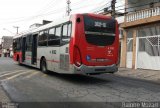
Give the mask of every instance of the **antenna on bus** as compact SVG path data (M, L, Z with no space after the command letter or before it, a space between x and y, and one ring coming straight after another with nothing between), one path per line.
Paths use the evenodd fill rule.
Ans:
M66 11L66 15L69 16L71 11L70 5L71 1L69 0L67 0L67 6Z

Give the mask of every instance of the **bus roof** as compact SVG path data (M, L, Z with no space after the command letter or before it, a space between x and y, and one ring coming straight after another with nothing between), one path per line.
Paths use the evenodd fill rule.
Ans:
M70 20L70 17L73 15L69 16L59 19L56 19L52 22L48 24L38 27L39 28L30 29L15 36L14 35L14 39L17 38L21 37L22 36L26 36L28 34L34 33L33 34L38 32L39 31L47 29L52 27L66 22ZM94 17L98 16L102 18L105 18L112 19L112 17L98 14L90 13L84 13L82 14L75 14L78 15L83 15L96 16Z
M16 38L18 38L22 36L24 36L28 34L35 33L39 31L44 30L48 28L50 28L54 26L58 25L62 23L64 23L70 20L70 17L69 16L64 18L54 20L54 21L48 24L38 27L39 28L30 29L21 33L14 36L14 40Z

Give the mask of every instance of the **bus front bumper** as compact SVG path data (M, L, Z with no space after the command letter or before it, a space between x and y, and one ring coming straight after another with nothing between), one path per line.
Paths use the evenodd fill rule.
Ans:
M77 74L95 74L110 73L114 73L118 71L118 67L114 64L113 65L105 66L91 66L81 65L80 67L76 67L74 68L74 72Z

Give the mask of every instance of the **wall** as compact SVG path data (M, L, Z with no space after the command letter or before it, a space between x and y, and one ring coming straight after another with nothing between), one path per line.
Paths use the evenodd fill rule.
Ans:
M128 2L126 6L127 10L126 8L126 12L133 12L144 9L149 8L151 8L153 6L149 4L154 3L153 7L154 6L154 7L159 6L160 6L160 1L160 0L129 0L126 2ZM158 1L159 3L157 3Z
M137 64L136 65L137 61L137 57L136 59L137 52L135 51L139 50L139 52L144 51L148 53L153 57L158 56L160 56L160 49L156 48L158 47L152 47L147 45L147 47L144 41L139 44L138 46L137 41L136 37L137 38L138 37L153 36L160 35L160 21L159 23L145 24L147 25L138 26L130 28L125 29L124 33L124 37L122 43L121 61L120 67L121 66L122 67L126 67L135 69ZM156 37L152 37L154 38L149 38L153 43L152 42L153 46L155 45L153 44L157 45L158 40L157 40L158 38ZM130 43L129 44L129 39L130 41ZM130 40L131 39L132 37L132 40ZM141 41L143 40L138 40Z

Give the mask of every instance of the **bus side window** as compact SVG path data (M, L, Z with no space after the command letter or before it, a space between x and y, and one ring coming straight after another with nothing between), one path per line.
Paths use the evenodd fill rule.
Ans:
M39 37L38 44L40 46L47 46L47 42L48 34L48 30L44 30L46 31L42 31L39 33Z
M55 28L50 28L52 29L49 29L48 42L48 46L50 46L55 45L55 41L54 43L56 37L55 36Z
M56 27L55 36L55 42L54 40L55 44L53 45L60 45L60 41L61 31L61 27L59 26L60 27Z
M72 24L70 22L68 25L68 37L70 38L71 37L72 29Z
M63 45L64 44L70 41L71 33L71 23L69 23L64 25L63 24L63 29L62 40Z
M43 31L39 32L38 45L38 46L42 46L43 36L42 38Z

